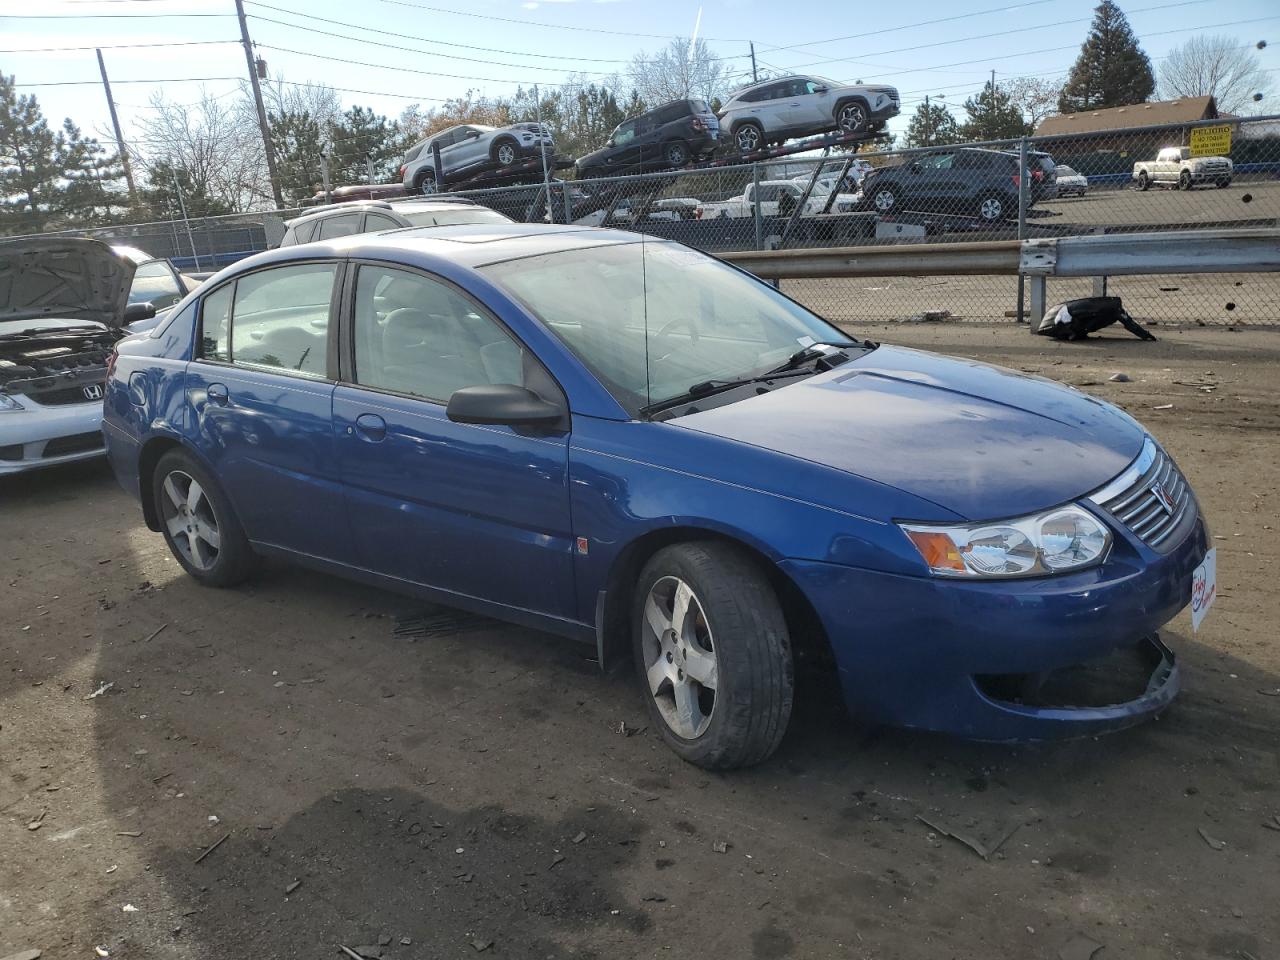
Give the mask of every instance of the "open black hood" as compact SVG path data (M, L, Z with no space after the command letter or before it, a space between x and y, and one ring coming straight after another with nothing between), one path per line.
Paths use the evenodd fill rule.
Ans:
M94 321L116 328L121 327L135 268L131 261L118 255L105 243L87 238L35 237L0 241L0 322L50 319Z

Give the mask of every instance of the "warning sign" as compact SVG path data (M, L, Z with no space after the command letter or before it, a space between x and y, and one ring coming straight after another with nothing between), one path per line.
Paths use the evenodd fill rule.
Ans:
M1231 125L1221 125L1192 129L1190 137L1190 157L1217 156L1225 156L1229 154L1231 149Z

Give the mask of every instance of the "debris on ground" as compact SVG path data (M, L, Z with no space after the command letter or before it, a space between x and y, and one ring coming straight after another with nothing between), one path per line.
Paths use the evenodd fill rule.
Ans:
M968 847L985 860L989 861L1022 825L1020 821L1016 823L997 840L989 845L978 839L935 819L931 820L920 814L916 814L917 819L937 832L961 843Z
M729 842L722 840L717 840L712 842L712 851L723 854L727 853L729 846Z
M395 618L394 636L412 641L442 636L452 636L478 627L484 623L484 619L462 611L440 609Z
M925 311L905 318L902 322L911 323L941 322L950 320L954 318L950 310L935 310Z
M631 737L644 732L647 728L647 726L634 727L630 726L624 721L620 721L614 729L615 732L626 737Z
M585 831L581 831L571 839L574 844L579 844L587 839L587 835Z
M1204 828L1200 827L1197 831L1206 844L1215 850L1223 850L1228 844L1224 841L1216 839L1209 835Z
M1095 954L1103 948L1103 944L1081 933L1076 933L1058 951L1059 960L1092 960Z
M287 885L284 892L287 895L291 894L301 886L301 880L295 880Z
M169 624L165 622L158 628L145 638L143 642L146 643L154 639L162 632L166 629Z
M139 830L133 830L131 831L117 831L115 835L117 836L124 837L137 838L142 836L143 832Z
M43 810L27 824L27 829L30 831L34 831L39 830L48 812L48 809Z
M131 913L138 912L138 908L131 903L127 903L122 906L122 912Z
M226 840L232 835L228 832L216 841L209 847L202 852L193 862L198 864L211 854L215 850Z
M656 903L666 902L666 897L659 893L651 893L641 897L643 902L658 902Z
M114 687L114 682L105 682L93 692L84 698L86 700L94 699L103 695Z
M1153 406L1151 409L1156 410L1170 410L1174 408L1174 404L1170 403L1169 404L1165 404Z
M475 938L470 943L477 952L482 952L493 946L494 941L490 939Z
M41 949L28 949L16 953L10 954L0 960L38 960L42 955Z
M1131 382L1131 378L1126 374L1122 372L1117 372L1108 378L1109 381L1114 382Z
M553 868L567 858L562 853L556 853L553 858L548 869Z

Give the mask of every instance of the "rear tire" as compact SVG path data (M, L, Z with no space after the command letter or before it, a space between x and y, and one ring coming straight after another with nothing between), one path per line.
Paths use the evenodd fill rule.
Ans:
M229 587L241 582L254 570L256 558L229 501L215 478L199 461L183 450L171 450L160 458L152 477L152 493L156 515L160 520L163 535L175 558L188 574L204 585L214 587Z
M787 624L773 588L755 562L738 548L714 541L700 541L667 546L652 557L639 575L632 607L633 643L639 676L652 721L671 749L684 760L707 769L726 770L758 763L771 756L781 741L791 714L794 691L794 670Z
M422 170L414 177L413 186L414 190L418 193L426 195L434 194L438 192L433 170Z
M672 140L663 147L663 155L664 161L669 167L676 168L682 167L690 161L690 152L688 147L682 140Z
M760 149L765 146L765 137L763 129L759 123L754 121L743 121L733 132L734 141L740 152L749 153Z
M892 186L874 187L870 200L872 208L879 214L884 215L892 214L901 208L901 200L898 190Z

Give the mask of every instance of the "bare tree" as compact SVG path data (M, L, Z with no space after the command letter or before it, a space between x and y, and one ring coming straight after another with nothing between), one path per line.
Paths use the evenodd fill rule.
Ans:
M633 57L628 69L629 79L633 88L647 105L654 106L670 100L695 97L709 101L724 98L734 81L722 60L715 56L704 39L675 38L665 47L654 54L640 53Z
M150 173L156 169L180 170L194 189L234 211L247 210L271 195L260 134L255 115L244 109L239 93L232 98L212 96L203 91L200 100L192 104L180 104L169 100L161 90L150 98L150 112L139 118L144 165ZM246 123L244 117L253 116L252 124Z
M1211 95L1215 97L1218 109L1222 112L1240 114L1254 109L1254 103L1272 93L1273 82L1256 55L1236 38L1224 35L1196 35L1173 50L1164 61L1159 70L1158 96L1163 99Z
M1030 128L1033 132L1042 120L1058 112L1057 105L1064 86L1063 82L1028 76L1016 78L1008 82L1004 88L1012 103L1020 109Z

